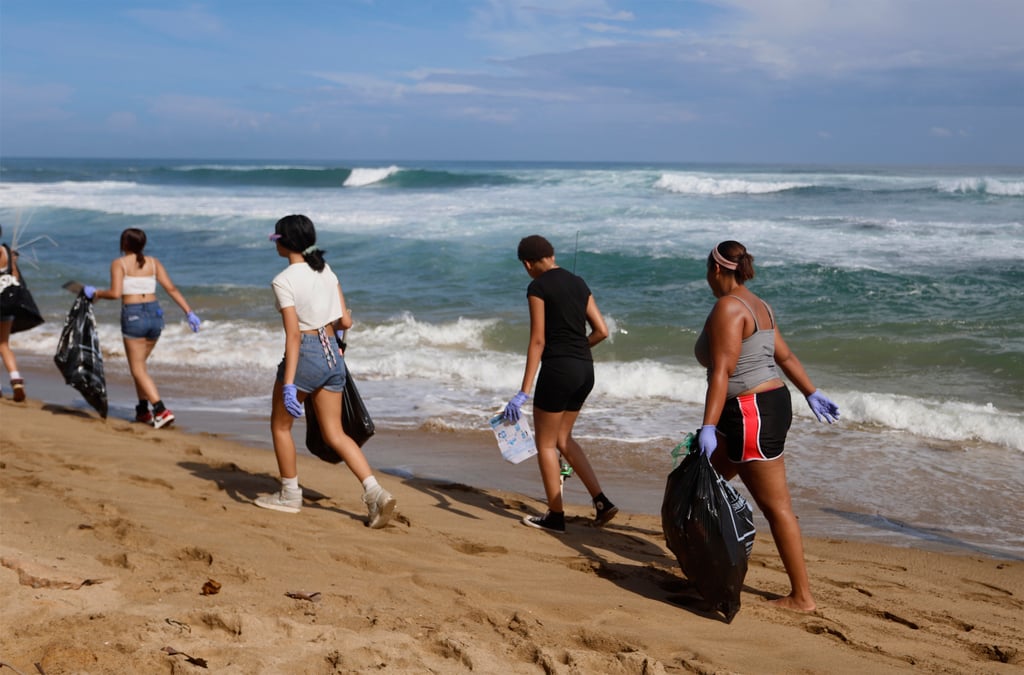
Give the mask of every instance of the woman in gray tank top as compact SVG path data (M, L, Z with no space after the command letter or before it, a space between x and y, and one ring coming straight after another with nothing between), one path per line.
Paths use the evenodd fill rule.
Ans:
M839 416L838 407L816 389L802 365L781 336L770 307L744 285L754 276L753 258L739 241L724 241L711 250L707 264L707 281L717 300L694 347L697 360L707 368L708 382L699 446L721 476L729 480L738 474L768 522L791 584L791 593L774 601L778 606L811 612L816 606L809 584L799 525L793 511L785 474L784 445L792 417L790 394L779 374L779 370L802 392L819 421L834 422Z

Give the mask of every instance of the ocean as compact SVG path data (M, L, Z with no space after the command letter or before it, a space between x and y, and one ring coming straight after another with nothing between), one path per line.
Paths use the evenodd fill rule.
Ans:
M528 334L527 276L515 256L519 238L538 232L553 241L559 264L585 277L611 329L611 338L595 349L597 385L577 426L577 437L606 461L649 477L663 476L672 468L668 450L700 424L706 376L693 359L693 345L714 299L705 282L705 260L712 245L728 238L743 242L754 256L757 275L749 286L773 306L783 333L817 385L841 407L841 421L833 426L819 424L794 389L796 417L786 453L795 502L813 502L831 515L815 534L942 545L1024 558L1024 521L1018 514L1024 487L1024 167L888 167L435 162L106 160L4 158L0 163L0 222L5 243L17 242L25 277L48 323L11 341L16 353L51 358L71 297L60 286L69 279L105 288L122 229L138 226L205 324L194 336L171 301L160 292L169 323L150 361L159 377L188 382L169 402L185 427L190 409L239 416L266 410L273 373L283 349L283 334L268 283L284 264L267 238L279 216L301 212L311 217L357 322L348 335L348 361L377 425L392 429L477 430L519 389ZM124 367L116 302L95 306L109 368ZM112 416L131 417L134 400L111 400ZM658 512L661 494L651 494L648 512Z

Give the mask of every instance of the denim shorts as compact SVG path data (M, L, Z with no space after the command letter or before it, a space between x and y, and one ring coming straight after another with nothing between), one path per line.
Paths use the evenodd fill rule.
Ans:
M339 393L344 391L346 379L343 357L337 353L336 343L332 337L328 342L335 355L333 366L329 365L324 349L317 335L302 334L294 382L298 390L308 393L321 389L331 392ZM277 381L284 381L285 360L282 358L277 371Z
M157 301L127 304L122 306L121 319L121 329L123 337L130 338L144 338L148 340L156 341L160 336L164 326L163 311Z

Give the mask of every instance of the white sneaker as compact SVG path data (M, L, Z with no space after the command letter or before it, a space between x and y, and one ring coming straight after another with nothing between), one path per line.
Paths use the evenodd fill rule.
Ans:
M289 513L300 513L302 502L301 492L298 496L292 497L285 497L283 490L268 495L264 495L259 497L254 500L255 505L264 508Z
M363 501L367 506L369 515L368 524L371 529L379 529L385 527L389 521L396 505L396 500L391 494L379 486L375 493L366 492L363 496Z

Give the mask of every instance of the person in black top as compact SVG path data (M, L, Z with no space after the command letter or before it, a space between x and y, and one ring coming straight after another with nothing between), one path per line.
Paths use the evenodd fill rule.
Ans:
M522 520L525 525L557 533L565 533L565 523L561 489L560 453L579 476L593 499L596 512L594 524L600 526L611 520L619 510L603 494L596 475L582 448L572 436L572 431L581 409L594 384L594 371L591 348L608 336L607 326L584 279L557 266L553 247L547 239L537 234L522 238L518 248L518 257L533 280L527 290L531 325L526 364L521 391L504 407L503 416L513 422L518 420L539 369L533 408L536 444L539 464L548 504L548 512L542 517L527 517Z

